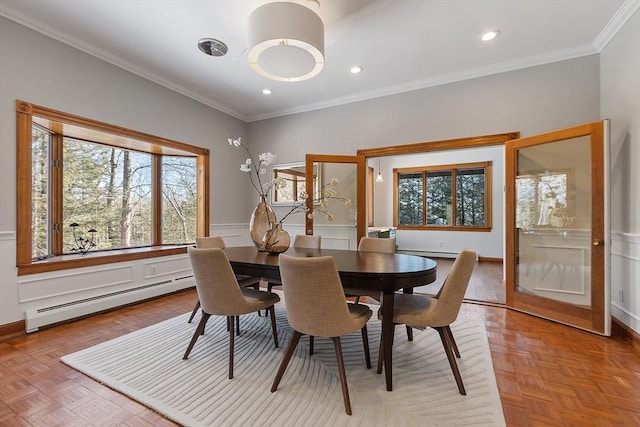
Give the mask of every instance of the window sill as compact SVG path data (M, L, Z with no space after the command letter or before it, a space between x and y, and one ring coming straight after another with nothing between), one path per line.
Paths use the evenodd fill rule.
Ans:
M94 252L90 252L84 255L74 254L52 257L45 260L37 261L24 265L18 265L18 276L71 269L129 261L180 254L184 254L188 245L182 246L159 246L116 250L110 251Z

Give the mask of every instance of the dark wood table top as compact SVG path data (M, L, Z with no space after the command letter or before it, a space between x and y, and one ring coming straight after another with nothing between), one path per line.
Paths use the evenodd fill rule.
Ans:
M430 259L412 255L379 253L375 252L360 252L356 250L316 249L297 248L291 247L285 253L290 256L305 257L332 256L335 261L344 286L368 287L384 292L391 292L405 288L410 288L434 282L436 278L437 263ZM264 277L266 279L280 279L278 260L280 256L258 251L253 245L244 247L227 247L225 251L235 272L239 274Z
M430 259L412 255L369 252L360 252L356 250L305 249L291 247L285 253L290 256L305 257L332 256L335 260L343 287L366 288L382 292L382 306L385 311L382 324L383 358L387 391L392 391L392 357L394 296L396 291L401 289L405 292L412 292L412 288L434 282L436 278L437 263ZM246 247L228 247L225 251L235 273L272 279L280 279L279 264L279 255L273 255L266 252L260 252L253 246Z

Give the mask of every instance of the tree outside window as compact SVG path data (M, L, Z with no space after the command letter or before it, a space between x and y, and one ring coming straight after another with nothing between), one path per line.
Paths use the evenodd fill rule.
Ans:
M49 109L17 100L17 206L17 239L21 244L17 246L16 257L19 274L28 274L182 253L185 245L192 244L197 235L206 235L208 228L208 175L209 153L206 149L169 140ZM84 256L83 246L75 239L91 239L90 252L100 252L98 257ZM79 253L79 258L67 256Z
M427 229L460 229L471 230L490 229L490 182L491 162L481 163L400 169L396 170L397 186L394 190L397 207L395 226L408 229L422 228Z

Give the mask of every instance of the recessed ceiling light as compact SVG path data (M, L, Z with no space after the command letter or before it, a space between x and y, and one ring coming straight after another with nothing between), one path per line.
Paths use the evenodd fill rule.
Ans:
M486 32L481 36L481 40L485 41L489 41L494 39L500 35L500 31L498 30L492 30Z
M353 74L356 74L360 73L365 69L361 66L354 66L350 68L350 72Z
M272 91L269 89L263 89L262 92L264 95L268 95L272 94Z

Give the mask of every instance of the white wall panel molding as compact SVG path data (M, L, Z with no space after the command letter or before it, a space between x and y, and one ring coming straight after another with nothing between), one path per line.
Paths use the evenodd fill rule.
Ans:
M59 271L54 273L45 273L36 275L22 276L18 277L18 285L19 303L34 301L89 291L104 288L109 288L120 285L134 283L134 272L133 265L129 265L105 266L90 267L74 270Z
M613 316L640 334L640 283L638 279L640 275L640 234L617 232L611 232L611 312Z
M0 231L0 241L15 241L16 237L16 235L15 231Z
M147 259L143 263L144 269L144 280L156 280L159 278L165 278L168 276L192 276L192 271L189 259L187 254L182 255L177 255L169 257Z

